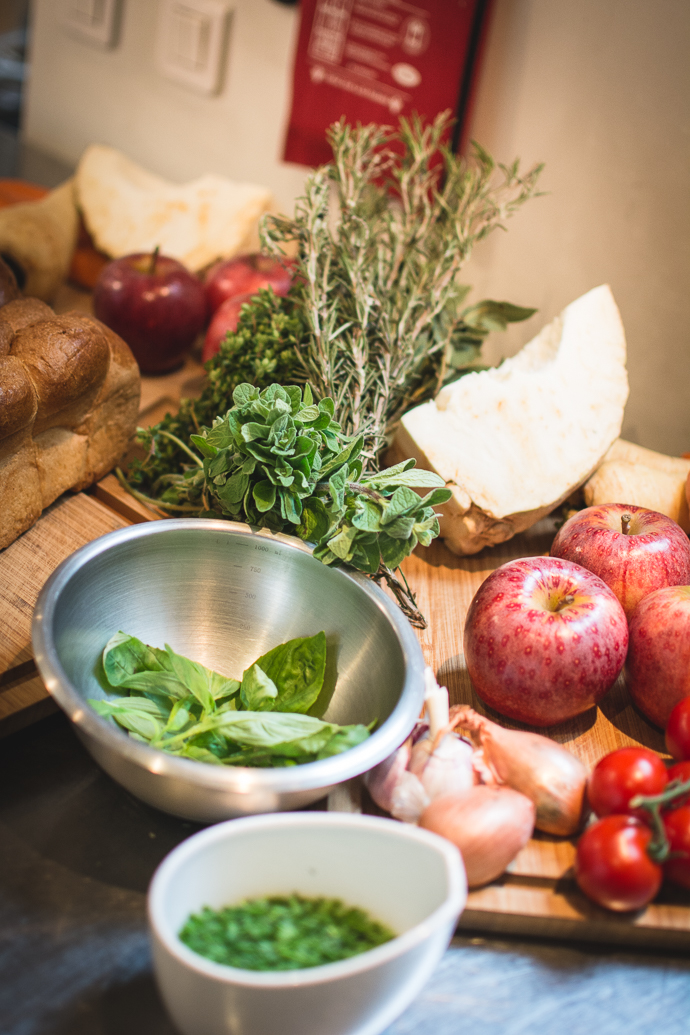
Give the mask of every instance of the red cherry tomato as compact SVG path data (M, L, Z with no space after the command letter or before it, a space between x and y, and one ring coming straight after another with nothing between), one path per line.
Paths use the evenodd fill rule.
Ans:
M654 898L660 888L663 874L662 867L649 858L646 849L652 837L651 829L635 818L625 815L610 815L596 822L586 829L578 844L575 863L575 876L580 889L596 903L609 909L623 912L642 908Z
M690 805L683 805L663 813L663 817L670 848L672 854L678 853L677 858L670 858L664 865L664 875L676 883L686 888L690 888Z
M690 760L678 762L671 766L667 771L668 781L679 781L683 783L690 781ZM690 802L690 791L688 794L676 799L672 802L670 807L673 808Z
M677 703L671 713L667 724L665 737L667 749L675 760L690 760L690 697L686 697Z
M630 814L646 820L647 814L642 811L636 811L629 808L629 801L637 795L657 795L663 791L668 781L667 771L661 758L646 748L626 747L613 751L600 760L589 777L587 792L590 806L598 817L616 814Z

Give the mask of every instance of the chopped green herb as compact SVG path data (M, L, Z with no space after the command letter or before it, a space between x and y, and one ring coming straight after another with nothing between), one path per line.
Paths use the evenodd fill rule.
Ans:
M218 963L238 968L258 971L303 969L318 966L357 955L393 939L394 932L371 918L361 909L347 906L337 899L309 898L294 894L288 897L276 896L250 900L218 910L204 907L199 914L190 915L179 934L181 941L198 954Z

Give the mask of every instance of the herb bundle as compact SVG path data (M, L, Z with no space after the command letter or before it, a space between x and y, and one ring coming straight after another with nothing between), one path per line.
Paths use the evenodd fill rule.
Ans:
M541 165L520 176L518 162L498 166L500 182L494 183L497 166L485 150L475 144L473 160L467 163L443 143L451 120L444 112L430 124L401 118L399 132L375 125L351 127L343 118L328 130L334 161L307 177L305 196L298 201L293 219L270 215L264 218L261 241L265 249L281 255L284 243L296 242L297 297L308 333L300 355L304 375L318 398L331 396L345 433L364 436L364 463L375 463L390 428L410 406L436 395L444 383L477 360L479 345L489 329L529 317L535 311L489 300L462 312L460 308L470 288L459 284L458 275L474 246L535 193ZM338 210L334 221L330 214L333 193Z
M364 436L346 437L334 416L334 401L324 397L315 404L309 387L271 385L262 391L246 383L235 388L232 409L190 439L200 455L187 451L196 464L181 475L171 476L160 503L173 509L231 518L289 533L316 544L314 555L326 564L346 563L388 583L411 620L421 621L412 598L392 573L419 543L427 547L440 530L433 507L447 501L451 494L437 474L416 469L413 458L378 473L364 474L361 453ZM413 488L428 488L432 491L422 498Z
M535 192L540 165L521 176L518 165L498 166L477 144L471 162L458 157L443 143L450 123L446 112L427 125L417 118L401 120L399 131L373 125L352 127L342 119L328 131L334 161L310 174L293 219L268 215L262 225L264 249L282 255L284 244L296 245L295 282L287 299L264 290L243 307L236 333L227 336L218 355L207 366L209 382L199 401L184 400L177 414L138 434L149 455L132 464L126 484L142 501L165 512L237 518L316 541L315 556L328 563L348 563L387 583L414 625L426 625L409 590L393 573L418 542L427 545L440 529L432 507L448 500L439 480L412 469L412 462L379 472L381 450L406 409L434 396L444 384L477 366L482 341L490 331L529 317L535 310L489 300L463 308L469 288L459 283L458 275L474 244L496 228ZM436 490L421 501L412 488L427 487ZM306 384L304 400L296 396Z
M363 466L375 468L388 431L408 408L435 396L444 384L477 366L483 341L489 333L530 317L535 310L489 299L462 307L470 288L459 283L458 274L476 242L484 238L535 193L541 165L520 176L518 163L497 168L492 158L476 144L471 162L454 155L442 142L450 123L446 113L426 127L419 119L401 120L399 132L373 125L353 128L341 120L328 131L334 161L309 175L293 220L267 216L262 232L264 248L279 255L288 241L297 245L295 282L288 298L276 298L270 290L259 292L242 310L236 332L228 334L217 356L207 363L208 384L199 400L183 400L179 412L138 435L149 454L145 463L133 462L128 476L133 487L160 498L168 476L178 474L187 461L182 444L230 408L234 389L245 381L261 389L276 381L284 385L310 383L317 398L333 397L336 417L346 434L364 435ZM339 211L334 225L329 213L333 194Z
M239 968L259 971L304 969L355 956L395 938L394 932L370 918L363 910L345 905L338 899L309 898L294 894L254 899L218 910L206 906L199 913L190 915L179 933L180 940L196 953L218 963Z
M241 680L228 678L178 654L167 645L163 651L120 631L105 646L102 659L104 673L109 685L123 695L113 698L88 701L100 715L116 720L135 739L174 755L217 765L265 767L282 767L311 762L343 752L367 739L371 729L361 724L338 726L306 713L318 706L326 669L326 639L323 631L311 637L293 639L272 649L246 669Z

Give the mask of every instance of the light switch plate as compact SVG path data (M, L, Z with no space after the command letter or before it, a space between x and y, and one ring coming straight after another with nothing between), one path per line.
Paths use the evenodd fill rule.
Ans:
M156 67L161 74L170 79L205 94L214 94L220 89L223 61L226 45L229 5L223 0L160 0L156 41Z
M62 0L62 24L69 33L82 40L103 48L110 48L116 46L118 34L121 10L121 0Z

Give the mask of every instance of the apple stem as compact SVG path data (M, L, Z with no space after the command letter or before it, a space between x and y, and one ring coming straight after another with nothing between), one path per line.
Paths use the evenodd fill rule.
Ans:
M625 512L621 517L621 522L622 532L624 535L628 535L630 526L632 519L632 514Z
M151 261L149 269L149 275L154 275L156 271L156 266L160 248L157 244L151 256Z

